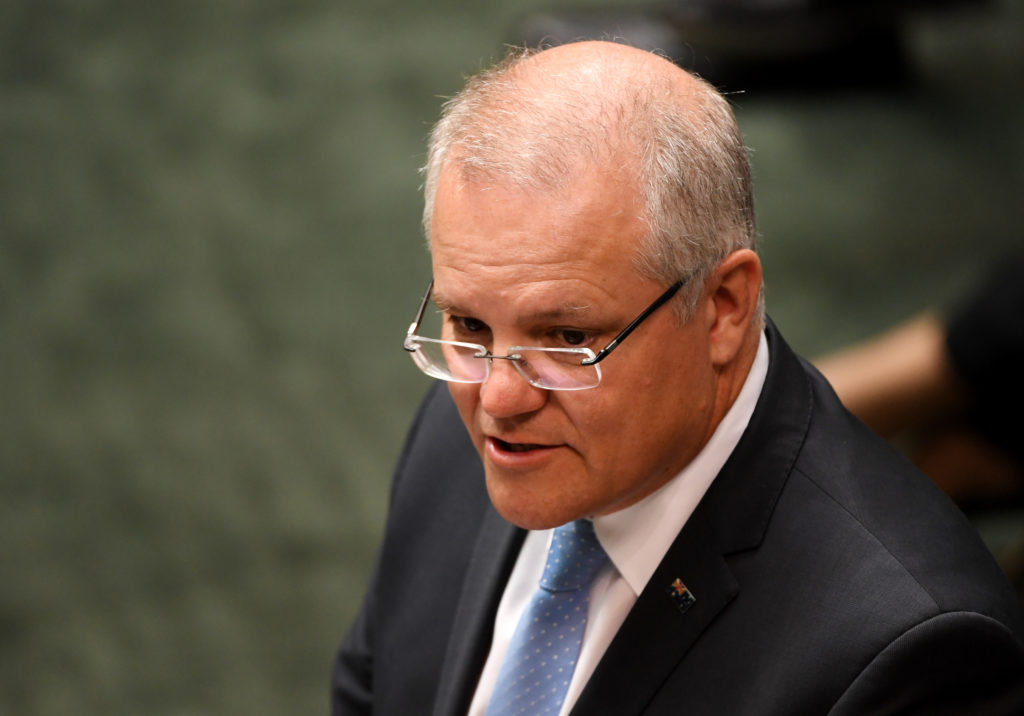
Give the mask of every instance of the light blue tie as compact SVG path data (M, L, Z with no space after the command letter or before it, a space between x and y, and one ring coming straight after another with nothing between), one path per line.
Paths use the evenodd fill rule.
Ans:
M487 716L533 716L558 714L574 671L586 622L591 582L608 558L599 543L590 520L581 519L555 529L541 580L519 622L511 640L486 712Z

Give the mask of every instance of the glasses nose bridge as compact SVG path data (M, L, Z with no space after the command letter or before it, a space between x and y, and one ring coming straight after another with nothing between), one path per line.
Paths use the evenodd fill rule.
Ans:
M496 360L506 361L524 381L534 388L541 388L541 386L536 385L523 367L524 359L510 350L506 355L500 355L489 352L481 358L486 360L488 368L487 373L483 382L489 382L494 374L493 367L493 361Z
M488 352L486 355L482 356L490 361L497 360L504 360L516 362L523 360L520 356L514 354L498 355Z

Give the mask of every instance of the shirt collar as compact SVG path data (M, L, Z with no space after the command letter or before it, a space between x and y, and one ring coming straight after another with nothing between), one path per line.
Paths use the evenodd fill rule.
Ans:
M742 388L735 401L707 443L693 460L674 478L646 498L617 512L594 519L595 531L610 560L638 597L660 562L737 444L749 422L762 389L768 370L768 349L766 337L762 330L756 356Z

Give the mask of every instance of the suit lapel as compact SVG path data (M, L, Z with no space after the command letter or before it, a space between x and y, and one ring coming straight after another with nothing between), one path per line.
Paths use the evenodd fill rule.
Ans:
M572 713L577 714L610 713L625 715L639 713L711 621L736 595L738 587L725 561L717 551L708 547L712 542L711 525L695 512L657 569L585 687ZM696 599L692 604L678 598L677 578Z
M811 388L805 370L769 321L767 327L770 352L769 373L748 428L718 476L664 557L595 670L573 710L573 714L610 713L625 716L640 713L684 659L696 640L742 589L729 567L727 556L755 548L761 543L776 503L807 434L810 418ZM679 586L684 586L695 601L679 597Z
M434 716L463 716L467 711L491 643L495 613L526 533L502 519L492 507L488 506L464 580L445 657L433 712Z

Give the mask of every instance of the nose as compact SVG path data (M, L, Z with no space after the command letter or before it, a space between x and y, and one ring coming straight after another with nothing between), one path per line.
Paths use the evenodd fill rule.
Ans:
M480 407L490 416L496 418L509 418L536 411L546 403L548 391L531 385L523 375L519 373L512 360L492 360L489 377L480 387Z

